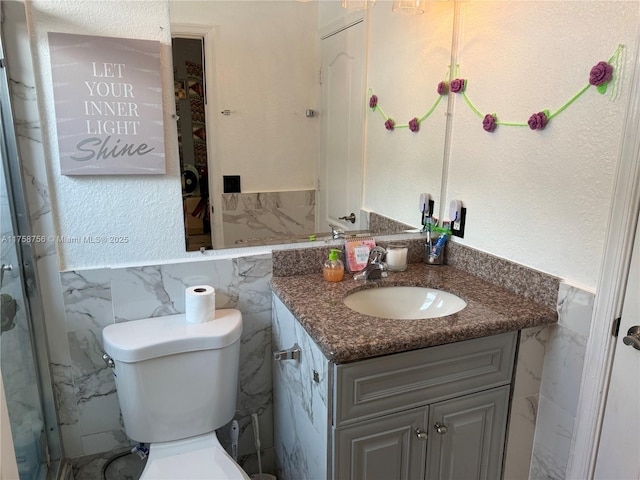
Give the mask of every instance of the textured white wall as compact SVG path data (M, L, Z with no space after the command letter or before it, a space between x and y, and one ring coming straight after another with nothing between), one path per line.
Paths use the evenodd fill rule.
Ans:
M497 113L500 120L526 122L531 114L545 109L556 110L587 84L591 67L612 54L620 42L626 46L618 98L612 101L592 88L570 107L552 120L544 131L533 131L526 127L498 126L494 133L487 133L459 95L455 100L446 205L454 197L462 200L468 210L464 244L595 289L602 254L615 167L618 157L635 51L635 36L640 16L640 4L635 1L526 1L522 2L470 1L461 3L461 24L458 60L461 77L468 79L467 95L482 113Z

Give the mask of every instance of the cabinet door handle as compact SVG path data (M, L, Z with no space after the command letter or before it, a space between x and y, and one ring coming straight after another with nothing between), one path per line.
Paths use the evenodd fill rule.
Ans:
M415 431L416 437L422 440L426 440L428 437L428 436L427 432L419 428L416 428Z
M434 425L434 429L435 429L437 433L442 435L447 433L448 429L445 425L441 425L440 423L435 423Z

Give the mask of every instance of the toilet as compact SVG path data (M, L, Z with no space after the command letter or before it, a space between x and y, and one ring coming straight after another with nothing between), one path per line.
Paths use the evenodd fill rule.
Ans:
M127 436L136 442L150 444L148 459L140 480L168 479L172 480L183 479L248 480L249 477L223 448L216 437L215 430L231 421L235 413L238 382L240 338L242 331L242 315L237 309L216 310L214 320L203 323L188 323L184 314L144 319L114 324L103 329L103 343L107 361L113 369L121 412Z

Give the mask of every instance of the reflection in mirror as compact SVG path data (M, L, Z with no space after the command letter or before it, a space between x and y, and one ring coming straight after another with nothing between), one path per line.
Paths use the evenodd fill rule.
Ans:
M366 155L363 202L365 209L406 224L418 226L420 222L419 199L421 193L428 193L434 201L435 212L439 212L441 202L446 204L446 198L440 198L446 155L447 96L438 97L437 85L447 78L451 55L451 43L453 31L454 1L437 1L423 2L424 11L422 15L409 16L392 13L392 1L380 1L369 11L368 34L367 87L378 99L378 106L398 124L407 125L412 118L424 116L439 97L440 101L431 115L419 124L419 131L413 132L406 128L387 131L379 111L368 111L366 118Z
M213 249L307 241L312 233L331 235L331 223L346 231L370 229L374 234L386 233L384 223L396 231L421 224L417 206L420 193L427 192L438 203L443 156L446 102L418 135L406 130L386 131L377 113L368 109L368 90L373 88L385 102L387 115L397 115L400 124L427 109L434 95L416 95L417 91L434 92L448 65L452 23L450 2L429 2L424 15L412 17L391 14L391 1L378 1L370 13L350 13L340 7L340 0L319 2L277 1L179 1L170 1L172 36L176 45L184 39L193 39L204 51L183 59L174 53L177 95L182 95L181 75L186 71L186 61L202 58L205 125L187 120L183 108L192 109L198 93L184 84L186 98L178 100L186 228L189 249L210 248L205 239L209 227ZM328 55L327 46L345 32L362 45L357 61L347 66L341 54ZM410 72L399 77L389 66ZM346 80L360 89L346 89ZM350 155L356 167L346 167ZM190 151L198 146L200 153Z
M184 38L173 38L172 43L172 51L174 70L174 82L177 122L176 121L181 170L186 243L187 251L196 251L202 248L208 249L212 248L208 183L208 171L205 114L205 99L203 69L203 50L202 39Z

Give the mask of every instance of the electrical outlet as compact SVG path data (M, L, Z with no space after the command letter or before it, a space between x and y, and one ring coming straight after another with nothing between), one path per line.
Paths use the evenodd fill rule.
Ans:
M466 209L467 208L463 207L460 209L460 213L459 217L451 226L452 235L462 238L464 237L465 224L466 220Z

